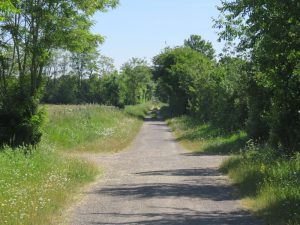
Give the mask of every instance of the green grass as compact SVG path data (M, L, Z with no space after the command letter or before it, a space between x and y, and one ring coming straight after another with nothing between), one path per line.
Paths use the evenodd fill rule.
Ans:
M266 219L269 224L280 225L300 225L300 155L299 153L292 157L293 158L280 156L270 148L262 147L255 147L255 150L252 146L247 148L246 152L242 155L236 156L224 162L221 168L222 171L228 173L234 182L240 189L245 199L245 201L254 212Z
M126 106L124 110L128 115L129 115L143 119L152 108L154 104L151 102L145 102L147 103L139 104L140 105Z
M227 154L239 152L241 148L245 145L247 139L246 132L242 131L227 133L220 129L215 127L210 124L206 124L192 117L186 116L172 118L167 120L167 122L175 133L178 141L187 149L197 153L218 154Z
M7 149L2 152L0 156L0 193L0 216L1 224L17 225L18 224L56 224L56 214L68 201L68 195L81 185L88 182L92 181L98 172L96 168L81 160L72 159L61 157L50 149L46 150L44 145L43 149L38 148L34 154L25 156L22 150L15 150Z
M12 150L8 148L2 149L0 155L0 224L19 225L23 225L58 224L61 218L59 216L62 211L72 200L72 195L81 187L85 184L94 180L97 174L101 173L101 169L97 168L90 163L80 159L74 158L74 154L68 154L75 151L80 152L84 151L101 152L113 152L122 150L133 140L140 128L142 120L125 112L127 110L122 110L112 107L93 105L76 106L56 105L47 105L46 108L48 112L48 120L43 129L44 133L41 144L30 154L24 154L25 149L18 149ZM148 110L149 105L142 106L133 106L130 110L140 113Z
M278 225L300 225L300 153L297 154L292 157L288 156L283 156L270 148L258 146L247 140L246 133L242 131L231 133L227 133L222 130L208 124L204 124L196 119L188 116L180 116L182 117L169 118L167 121L173 130L179 142L186 148L196 153L203 154L235 154L224 162L220 169L222 172L227 173L234 183L240 190L244 204L256 214L267 220L267 224Z
M50 143L60 149L66 151L114 152L119 151L126 147L136 135L140 128L142 121L138 115L132 116L133 114L128 115L127 110L129 109L121 110L115 107L92 105L73 106L71 105L59 106L52 105L47 106L49 114L49 120L44 129L43 142ZM148 105L143 104L143 105L130 106L130 109L135 112L141 114L143 112L148 110Z

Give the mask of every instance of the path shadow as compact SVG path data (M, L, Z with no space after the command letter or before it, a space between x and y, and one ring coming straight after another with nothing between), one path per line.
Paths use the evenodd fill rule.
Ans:
M106 217L113 218L118 221L128 221L126 222L94 222L90 224L99 225L109 224L120 225L183 225L257 225L262 223L257 221L253 218L247 212L243 210L225 213L223 212L217 211L206 213L188 209L184 208L167 208L168 211L172 210L175 213L168 213L164 212L160 213L130 213L126 214L112 213L95 213ZM155 211L159 211L158 207ZM161 208L162 212L165 208Z
M169 170L151 171L135 173L138 175L147 176L152 176L156 175L161 176L183 176L187 177L192 176L219 176L222 174L215 169L205 168L196 169L196 168L194 169L185 169Z
M233 189L228 185L220 184L212 185L214 184L197 185L199 184L169 183L147 183L143 184L120 184L117 186L113 186L93 191L91 194L99 194L104 195L124 197L128 197L137 199L150 198L160 198L158 199L173 197L197 198L214 200L215 201L226 201L235 200L238 198L233 193ZM197 182L197 180L194 181Z

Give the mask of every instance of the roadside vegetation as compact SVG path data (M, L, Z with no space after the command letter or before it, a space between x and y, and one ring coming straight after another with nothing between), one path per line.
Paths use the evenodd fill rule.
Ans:
M228 154L239 153L240 149L244 146L247 140L247 134L243 131L226 132L220 128L214 126L209 123L203 123L203 121L198 120L195 118L187 116L181 116L179 117L171 118L167 120L168 125L172 128L176 136L178 141L187 149L193 152L201 154Z
M206 124L191 116L180 116L178 117L168 118L167 122L174 132L178 140L183 146L194 154L208 154L233 155L227 160L225 160L221 166L220 171L227 173L237 187L239 187L243 202L247 206L256 214L264 218L269 224L288 225L298 225L300 221L300 157L299 153L292 156L284 155L267 146L258 145L248 138L245 131L227 132L219 128L207 123Z
M57 149L60 149L66 152L73 151L108 152L115 152L123 149L136 135L142 123L141 119L145 113L150 110L151 102L138 105L125 107L124 110L111 106L89 105L47 105L48 111L48 121L44 128L44 134L42 142L56 146ZM128 112L135 112L135 115L132 113L129 116Z
M150 109L152 103L144 103L146 104L127 107L123 110L115 107L94 105L51 105L43 106L48 112L48 118L46 123L43 128L43 138L41 143L34 149L23 148L13 149L6 147L0 151L0 193L0 212L1 224L17 225L22 224L57 224L58 222L60 213L72 198L77 189L81 187L85 184L94 180L97 175L101 174L101 169L94 166L88 162L73 157L69 157L67 153L74 152L114 152L122 150L129 145L139 130L143 120L136 116L129 115L127 111L134 111L137 115L141 115Z
M255 212L265 218L268 224L281 225L300 225L300 183L299 162L300 140L300 97L299 30L293 29L299 25L299 15L300 5L294 1L286 1L272 0L254 2L242 0L223 1L218 8L220 12L219 17L215 19L215 26L218 30L220 39L227 42L223 53L216 57L210 42L202 39L200 35L191 35L182 46L167 48L154 58L154 76L157 82L157 89L160 99L169 104L169 108L161 113L169 118L168 122L175 132L179 141L186 147L196 153L213 154L231 154L235 155L222 165L222 171L226 172L240 189L249 207Z
M275 225L300 225L299 163L300 141L300 38L299 22L300 3L294 0L276 0L254 1L240 0L222 1L218 9L221 13L214 21L220 39L225 42L224 51L217 58L211 43L194 34L184 41L182 46L167 47L154 57L152 67L143 59L133 58L124 64L119 71L114 68L112 59L101 55L97 49L104 40L103 36L92 34L91 29L93 24L92 17L96 12L104 12L117 6L119 0L87 1L66 0L62 1L2 0L0 4L0 189L0 222L6 224L45 224L51 220L72 190L95 177L97 169L85 162L75 159L69 159L66 155L71 152L116 152L127 146L138 131L141 121L151 106L147 102L155 97L169 105L168 111L169 123L184 146L193 151L214 154L236 154L221 167L241 189L251 208ZM62 106L40 105L45 104L83 104L92 103L109 105Z
M248 206L258 215L262 216L269 224L290 225L296 225L300 224L300 168L300 154L298 153L292 156L283 156L271 148L258 146L250 141L240 155L235 156L224 162L220 170L228 174L233 181L240 189L244 198L244 203Z

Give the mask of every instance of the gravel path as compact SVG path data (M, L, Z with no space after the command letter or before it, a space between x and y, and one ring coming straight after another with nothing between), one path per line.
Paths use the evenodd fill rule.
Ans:
M105 167L105 175L86 192L82 193L82 202L72 209L68 221L70 225L106 224L141 225L139 224L150 225L158 224L165 225L249 225L260 224L240 206L238 197L234 190L229 184L228 179L217 171L218 166L224 158L223 156L197 155L186 152L176 142L165 122L147 120L144 124L138 136L128 150L114 155L86 155L84 156Z

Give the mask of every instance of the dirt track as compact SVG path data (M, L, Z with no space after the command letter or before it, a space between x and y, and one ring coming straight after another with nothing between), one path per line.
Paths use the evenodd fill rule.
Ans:
M158 224L167 225L248 225L261 224L240 207L238 196L229 184L228 179L217 171L218 166L224 158L222 156L198 155L185 151L177 144L170 130L164 122L150 120L145 122L139 134L128 151L112 155L86 155L86 157L105 167L105 175L89 191L82 193L83 201L71 211L69 221L70 225L107 224L133 224L138 225L142 224L149 225Z

